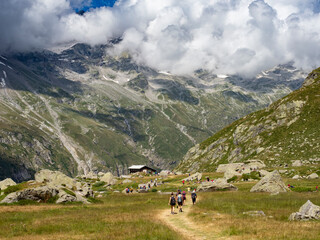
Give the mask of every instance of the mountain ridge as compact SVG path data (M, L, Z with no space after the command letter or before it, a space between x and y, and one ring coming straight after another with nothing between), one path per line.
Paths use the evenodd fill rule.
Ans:
M1 132L0 137L0 178L12 177L16 180L31 178L32 174L40 169L47 168L54 170L60 170L69 175L74 176L83 172L103 170L119 175L125 172L129 164L147 164L160 168L173 168L194 143L202 141L229 123L253 111L261 108L290 92L302 82L303 73L289 65L275 68L254 79L244 79L233 76L221 77L200 69L192 76L177 76L136 64L127 52L117 57L106 53L117 41L108 44L93 47L83 44L75 44L56 53L49 51L21 53L0 58L0 76L2 85L0 89ZM284 78L279 82L276 77L280 73ZM251 81L255 82L255 92L250 85Z
M320 115L319 99L320 67L310 73L301 88L291 93L287 96L275 102L265 109L250 114L236 121L203 142L190 149L177 168L178 170L191 171L214 171L217 165L224 163L243 162L252 159L258 159L264 161L269 167L277 167L298 160L314 162L320 161L320 155L319 151L320 141L318 122Z

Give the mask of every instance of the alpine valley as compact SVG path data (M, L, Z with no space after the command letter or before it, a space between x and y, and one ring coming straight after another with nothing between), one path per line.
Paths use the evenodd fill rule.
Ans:
M17 181L31 179L36 171L43 169L59 170L71 176L94 171L110 171L118 175L125 173L129 164L146 164L163 169L173 169L191 147L203 141L234 121L235 123L191 150L179 168L188 170L196 169L209 170L212 161L216 163L234 161L241 157L246 159L252 156L270 157L270 151L275 149L284 153L286 158L292 154L290 142L284 146L272 143L276 132L269 137L268 148L264 147L265 137L270 135L271 128L298 128L294 126L299 123L299 128L303 132L303 118L298 118L299 114L306 106L311 97L298 97L297 92L259 112L237 121L243 116L266 107L301 86L307 74L289 64L277 66L258 75L254 78L218 75L200 69L191 75L179 76L149 68L135 63L127 52L117 57L107 53L118 41L113 41L106 45L92 47L84 44L76 44L62 48L1 56L0 65L0 179L10 177ZM294 115L290 122L283 120L290 114ZM307 143L304 137L300 138L299 146ZM277 114L276 109L283 108L282 115ZM249 147L245 145L250 139L252 143ZM297 96L297 100L291 101L292 96ZM201 158L201 163L193 160Z

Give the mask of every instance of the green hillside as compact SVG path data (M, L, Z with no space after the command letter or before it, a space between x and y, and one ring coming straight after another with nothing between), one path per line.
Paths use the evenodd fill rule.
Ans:
M269 166L279 166L290 163L295 160L307 161L311 163L320 161L320 67L309 74L305 81L304 86L272 104L266 109L253 113L241 119L236 121L203 142L190 149L177 168L178 170L189 171L214 171L218 164L236 162L241 162L252 159L257 159L262 160Z

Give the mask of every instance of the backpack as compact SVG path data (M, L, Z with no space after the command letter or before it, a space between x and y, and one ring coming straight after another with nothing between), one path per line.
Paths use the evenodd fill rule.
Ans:
M172 196L170 202L171 205L175 205L176 204L176 200L175 200L174 196Z
M194 200L196 197L196 193L192 193L191 196Z
M180 193L177 198L178 202L181 203L182 201L182 197Z

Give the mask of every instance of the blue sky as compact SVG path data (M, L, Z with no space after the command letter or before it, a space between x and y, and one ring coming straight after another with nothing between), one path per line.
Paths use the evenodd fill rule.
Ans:
M116 1L117 0L92 0L91 4L84 7L80 9L76 9L79 10L84 10L86 11L91 8L98 8L104 6L112 7Z

